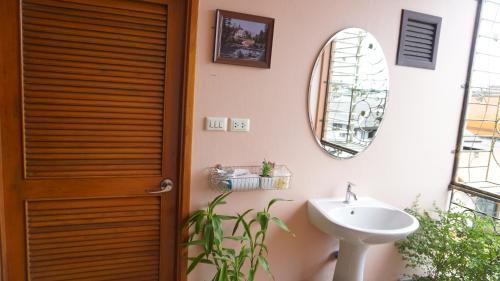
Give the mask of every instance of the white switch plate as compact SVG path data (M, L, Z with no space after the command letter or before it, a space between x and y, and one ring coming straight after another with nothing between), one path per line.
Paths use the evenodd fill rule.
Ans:
M227 129L227 123L228 119L225 117L206 117L205 122L205 129L209 131L226 131Z
M231 118L230 121L230 131L241 132L246 132L250 131L250 119L246 118Z

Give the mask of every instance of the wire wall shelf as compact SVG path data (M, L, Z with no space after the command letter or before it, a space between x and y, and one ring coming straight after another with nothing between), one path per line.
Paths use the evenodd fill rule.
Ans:
M211 187L221 192L232 191L242 191L265 190L282 190L289 189L292 175L289 169L284 165L276 165L273 170L273 174L268 177L264 176L260 176L261 170L261 166L218 166L209 168L209 183Z

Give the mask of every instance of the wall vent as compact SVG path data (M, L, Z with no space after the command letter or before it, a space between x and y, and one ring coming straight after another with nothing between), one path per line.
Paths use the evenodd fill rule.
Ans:
M441 17L434 16L407 10L403 10L402 14L401 25L397 58L397 64L399 65L431 69L435 69L440 31L442 19Z

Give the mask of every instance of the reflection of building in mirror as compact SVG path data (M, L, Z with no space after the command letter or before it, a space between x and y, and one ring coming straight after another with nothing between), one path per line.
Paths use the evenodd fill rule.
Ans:
M372 141L382 120L388 92L388 72L384 56L380 46L372 35L363 30L352 28L337 33L331 41L324 48L315 68L317 84L316 116L314 124L315 133L322 145L329 153L342 158L351 157L365 149Z

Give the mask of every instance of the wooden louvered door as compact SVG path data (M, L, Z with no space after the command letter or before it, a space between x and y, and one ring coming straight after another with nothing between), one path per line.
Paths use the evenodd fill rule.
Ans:
M180 131L184 70L186 1L174 0L2 0L0 6L0 69L2 150L5 207L2 211L5 217L6 267L8 281L24 280L37 281L67 281L132 280L137 281L174 280L176 242ZM161 190L160 183L171 179L173 188L171 192L153 193Z

